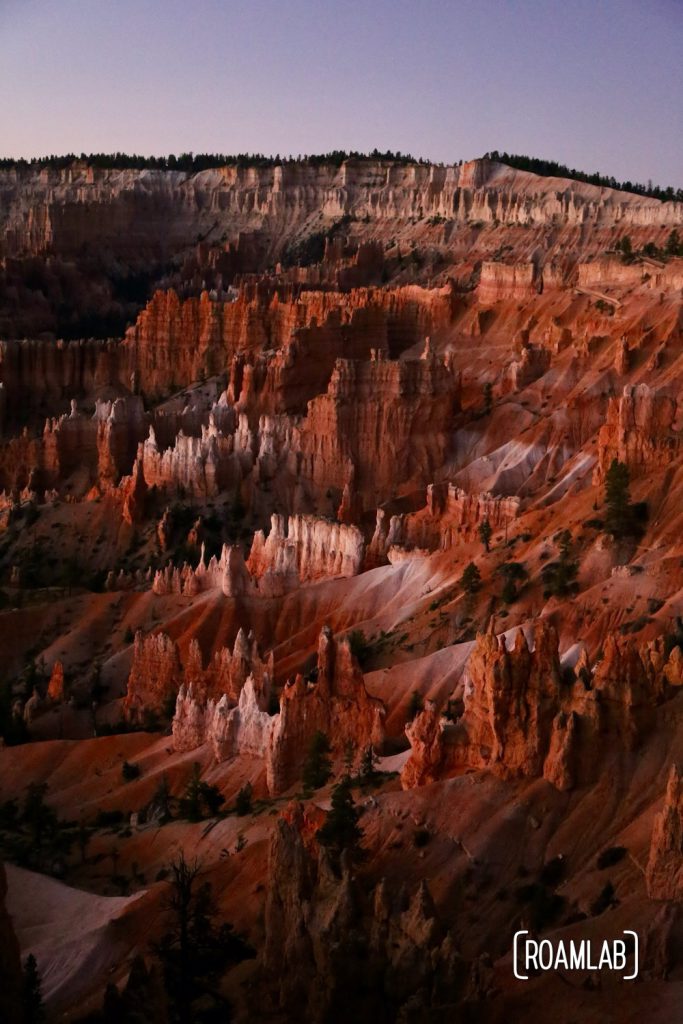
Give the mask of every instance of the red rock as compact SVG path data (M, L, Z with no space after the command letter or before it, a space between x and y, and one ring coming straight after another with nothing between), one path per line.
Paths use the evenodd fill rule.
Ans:
M133 651L133 661L128 679L127 692L123 707L126 717L132 722L143 722L145 713L159 714L165 710L170 700L175 698L182 680L180 661L175 643L165 633L158 633L145 636L139 630L135 636Z
M52 701L56 703L62 703L65 698L65 689L64 670L61 660L56 660L53 666L47 690L47 697Z
M670 397L665 391L650 388L647 384L626 385L620 398L610 399L606 422L598 434L598 462L594 474L594 483L602 483L613 459L626 463L633 476L647 469L669 465L675 458L680 448L680 441L673 428L677 407L675 398Z

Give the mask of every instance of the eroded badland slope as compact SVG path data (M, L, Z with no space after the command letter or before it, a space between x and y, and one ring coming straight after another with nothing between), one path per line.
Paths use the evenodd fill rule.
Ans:
M366 161L202 172L110 171L85 166L0 172L0 642L4 747L0 751L0 802L0 833L9 886L0 922L9 1012L17 1012L17 946L36 955L50 1014L61 1020L175 1020L177 990L162 973L172 864L197 857L215 915L249 943L204 972L191 999L196 1020L231 1003L236 1020L511 1021L671 1021L683 1013L683 792L679 775L683 757L683 247L683 207L628 193L532 174L483 160L448 168ZM641 936L641 979L629 987L610 975L549 975L515 983L509 957L517 928L552 937L602 938L632 927ZM336 784L348 773L361 836L322 831Z

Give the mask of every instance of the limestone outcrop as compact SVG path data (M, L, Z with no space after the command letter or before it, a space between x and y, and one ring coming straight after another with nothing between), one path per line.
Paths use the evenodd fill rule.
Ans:
M63 664L60 660L56 660L53 666L47 690L47 698L54 703L62 703L65 699L66 694L64 672Z
M334 753L341 757L350 742L358 752L369 746L381 747L384 735L382 702L369 696L359 667L345 638L336 639L327 628L320 635L315 682L299 677L285 686L280 696L279 711L272 707L273 664L266 669L253 643L247 654L244 635L238 637L233 654L223 655L219 663L227 665L215 674L216 681L211 688L196 686L186 666L184 684L178 692L173 727L174 747L186 751L208 742L218 762L244 753L264 758L267 786L272 795L283 792L300 779L311 741L316 732L321 731L327 735Z
M180 662L176 645L167 635L162 632L146 636L139 630L134 637L133 660L127 684L127 693L123 704L125 714L130 722L144 723L146 715L157 715L165 712L169 702L175 698L182 680Z
M260 721L260 712L265 713L265 720L269 720L274 671L272 655L267 661L262 658L255 638L240 629L237 634L232 651L227 646L215 652L207 667L203 667L200 648L195 640L190 644L177 697L172 725L173 741L175 750L192 750L208 742L212 743L217 760L224 760L223 750L239 749L248 742L238 735L238 723L247 719L252 710L254 720ZM251 752L262 755L267 745L256 739L251 742ZM229 711L237 707L239 711L228 725Z
M435 356L427 345L420 360L398 361L375 358L367 362L337 361L326 393L313 400L300 430L301 474L313 484L318 495L334 488L341 495L350 478L364 509L375 507L394 492L397 477L406 485L425 486L432 479L447 450L455 412L459 406L459 383L451 363Z
M478 295L481 302L485 305L506 299L522 299L528 297L539 290L540 280L534 265L530 262L516 265L498 262L484 261L481 267Z
M265 595L273 595L286 592L299 582L308 582L327 577L356 575L360 571L364 554L363 535L357 527L333 523L311 516L297 515L289 518L286 527L284 516L272 515L271 530L266 538L261 530L256 532L246 564L251 575L257 582L259 592Z
M377 509L375 529L367 550L366 565L376 565L386 561L391 548L420 549L430 551L450 549L461 542L476 539L481 525L487 519L492 531L507 531L520 512L521 499L515 496L505 497L486 492L470 493L453 484L443 485L430 484L427 488L425 506L416 512L400 514L388 517L384 509Z
M412 751L401 776L404 788L425 784L467 769L489 769L504 777L544 777L562 791L592 780L597 770L596 745L608 735L623 749L635 750L654 725L656 708L680 691L680 649L668 652L662 640L638 643L628 636L608 637L603 656L592 672L582 663L573 679L567 680L560 669L557 630L543 618L535 624L533 649L520 629L516 634L513 647L508 648L504 635L480 634L466 667L463 714L453 723L442 717L433 701L405 727Z
M300 778L311 740L317 731L326 733L333 751L341 757L348 743L359 752L368 746L381 747L384 734L384 705L368 694L359 665L346 638L336 639L328 628L324 628L319 637L316 680L310 683L300 676L284 687L280 700L280 711L272 734L267 763L268 784L272 792L282 792Z

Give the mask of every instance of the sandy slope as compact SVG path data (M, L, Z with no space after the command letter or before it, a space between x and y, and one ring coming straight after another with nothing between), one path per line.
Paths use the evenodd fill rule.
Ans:
M142 918L136 914L145 902L145 891L129 897L104 897L81 891L49 877L8 864L8 907L13 919L23 957L32 952L38 962L46 1001L52 1009L77 1004L106 983L130 950L131 911L138 918L138 925L142 925Z

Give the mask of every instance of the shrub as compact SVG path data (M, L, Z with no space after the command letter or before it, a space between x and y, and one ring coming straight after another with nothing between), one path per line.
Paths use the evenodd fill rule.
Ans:
M432 837L431 834L427 828L416 828L413 834L413 845L417 848L422 848L429 844Z
M124 761L121 770L123 781L130 781L140 777L140 770L139 763Z
M620 862L628 852L626 848L622 846L616 846L605 849L598 855L596 863L599 870L603 870Z
M235 811L238 816L244 816L252 812L252 787L250 783L248 783L240 789L237 795L235 805Z
M361 668L365 668L371 658L372 652L372 645L361 629L355 629L349 635L349 643L352 653L358 661Z
M407 721L411 721L424 709L424 703L422 695L419 691L413 691L411 694L407 715Z
M316 835L319 843L329 849L337 866L342 852L346 852L351 860L360 860L362 855L360 844L363 834L358 824L359 811L355 806L351 789L351 781L349 776L345 776L334 788L332 794L331 807L327 814L324 824L318 831Z
M521 886L516 893L517 900L522 903L528 904L531 926L533 930L539 932L557 921L566 904L566 900L558 894L551 892L541 882Z
M608 882L603 888L601 892L598 896L592 903L590 907L590 913L594 916L599 916L609 908L615 904L615 891L611 882Z
M472 596L478 592L481 586L481 575L476 565L471 561L465 569L460 580L460 585L467 596Z
M96 828L104 828L113 827L122 824L124 818L124 813L120 810L99 810L96 816L94 824Z
M564 857L560 855L553 858L544 865L539 875L539 881L543 884L554 888L561 882L565 875L566 871L566 861Z
M518 583L523 584L528 578L528 573L523 563L511 561L504 563L496 569L496 574L502 576L505 581L501 593L501 600L507 604L512 604L518 599L519 593L517 586Z

